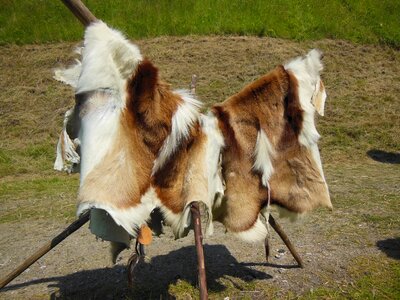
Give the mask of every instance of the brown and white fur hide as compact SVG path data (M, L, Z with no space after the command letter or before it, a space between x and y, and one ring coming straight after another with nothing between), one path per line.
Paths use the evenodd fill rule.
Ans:
M86 29L81 61L68 69L56 71L55 78L75 88L75 107L67 112L57 148L57 157L54 168L58 170L70 169L66 163L79 164L80 182L77 215L91 209L91 231L103 239L125 246L129 245L130 238L135 237L139 228L148 222L152 211L156 208L160 209L167 224L171 225L177 238L186 235L191 224L189 203L196 201L203 203L208 217L207 232L212 233L212 219L222 222L228 230L249 241L255 241L265 238L267 230L259 215L268 216L269 201L294 213L305 213L319 206L331 206L328 190L324 177L317 144L319 136L314 123L315 109L322 115L326 96L319 74L322 69L319 52L315 50L276 69L247 86L241 91L220 104L214 106L208 115L199 114L200 104L189 92L173 90L159 79L158 70L151 62L143 58L138 48L125 39L123 35L101 22L96 22ZM119 246L112 248L118 252Z
M312 50L304 57L297 58L284 66L279 66L271 72L252 83L222 103L214 106L212 110L218 120L225 144L222 154L222 169L226 187L225 194L219 206L214 208L214 219L222 222L228 230L249 241L263 240L267 234L267 229L260 220L260 213L268 218L268 201L294 213L305 213L319 206L332 207L326 182L324 176L317 143L319 136L314 123L314 113L316 109L322 115L326 94L319 74L322 69L319 50Z
M210 217L209 227L212 231L211 203L215 194L209 186L212 175L210 171L217 163L211 164L206 162L215 154L218 162L219 149L211 154L208 145L214 143L199 123L205 123L199 115L200 102L187 92L181 90L174 91L159 79L158 70L152 63L142 57L138 48L123 37L121 33L110 28L102 22L97 22L87 27L82 52L82 61L68 69L56 71L55 78L75 88L76 107L67 112L63 131L60 137L55 169L61 170L65 168L65 161L74 158L73 163L80 163L80 184L78 198L78 216L87 210L91 210L91 231L103 239L129 246L130 237L135 237L138 229L148 221L151 213L156 208L160 208L166 223L172 226L176 238L186 234L190 225L189 204L194 201L203 202Z

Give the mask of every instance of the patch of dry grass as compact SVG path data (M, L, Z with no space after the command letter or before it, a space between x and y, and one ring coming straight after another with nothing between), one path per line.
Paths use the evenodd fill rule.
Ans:
M389 48L370 46L360 46L345 42L326 41L299 43L276 39L248 37L195 37L173 38L169 37L138 41L144 54L152 59L161 70L161 76L176 88L188 86L192 74L198 74L198 97L208 106L216 102L222 101L239 90L248 83L294 56L302 54L312 47L321 48L325 53L325 71L323 75L329 98L326 107L326 117L319 119L319 129L322 135L321 148L323 158L326 163L342 161L368 161L367 151L374 149L395 152L400 148L400 120L398 116L400 105L398 98L400 91L400 52ZM0 87L2 89L0 115L0 164L3 164L2 175L34 172L41 165L45 165L48 170L53 160L46 159L53 151L62 120L62 115L73 102L73 96L70 89L55 82L52 78L52 69L59 65L64 65L72 61L74 44L56 44L37 46L5 46L1 48L0 65L2 69ZM7 165L12 165L12 170L6 172ZM37 153L46 153L45 158Z

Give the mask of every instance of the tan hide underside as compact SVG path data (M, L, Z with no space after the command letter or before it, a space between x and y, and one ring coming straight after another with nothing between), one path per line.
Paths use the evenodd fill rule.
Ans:
M276 204L287 209L292 212L299 213L306 213L320 206L332 208L327 186L320 173L317 165L312 157L310 150L300 145L290 148L286 151L279 152L275 160L274 167L275 171L270 180L272 203Z
M205 160L206 154L207 137L202 132L199 126L195 126L191 131L191 135L188 140L183 142L179 149L168 161L162 169L157 172L154 176L152 185L155 187L158 197L165 208L161 210L165 213L167 223L172 226L176 237L181 237L186 235L188 231L186 216L186 211L190 203L196 201L204 204L209 212L211 208L208 197L208 188L207 165Z

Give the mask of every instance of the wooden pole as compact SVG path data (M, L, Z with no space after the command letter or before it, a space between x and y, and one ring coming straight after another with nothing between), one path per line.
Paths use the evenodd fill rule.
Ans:
M192 95L195 95L196 93L197 76L196 74L195 74L193 74L192 77L190 87L190 91Z
M265 251L266 262L269 262L270 250L269 237L269 233L267 237L266 237L264 241Z
M18 276L30 266L44 255L47 253L62 241L74 232L85 224L89 220L90 216L90 211L86 211L79 219L75 221L70 225L63 231L54 238L45 244L31 256L27 259L19 266L16 269L0 280L0 289L1 289Z
M68 8L78 19L82 24L86 27L91 23L96 21L97 19L83 3L79 0L61 0Z
M193 202L190 209L192 214L194 227L195 243L196 247L197 255L199 278L200 296L200 300L204 300L208 299L208 295L206 277L205 261L204 256L204 251L202 243L202 237L201 224L200 211L198 202Z
M278 234L288 248L295 259L299 266L299 267L303 268L303 264L302 260L299 255L295 249L295 248L282 228L276 221L272 216L270 213L268 221L269 223Z

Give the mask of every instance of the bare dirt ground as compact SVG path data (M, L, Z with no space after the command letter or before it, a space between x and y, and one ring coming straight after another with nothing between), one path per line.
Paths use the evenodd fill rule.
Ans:
M210 298L225 299L310 298L314 299L359 298L395 299L400 293L400 153L400 100L400 52L392 49L378 46L356 45L347 42L329 40L300 43L278 39L247 37L165 37L138 41L143 52L159 66L163 78L175 87L188 87L192 73L199 75L197 94L207 105L224 99L277 65L316 46L325 51L325 69L323 77L329 97L325 117L318 122L323 137L320 146L327 179L335 209L331 212L320 210L293 223L285 219L280 221L305 262L305 269L297 268L292 257L275 233L271 232L272 256L269 264L265 262L264 245L244 243L225 233L221 225L216 224L214 235L204 240ZM56 175L50 170L54 156L52 152L65 110L73 103L72 91L52 80L52 68L69 63L73 57L70 53L75 44L59 44L0 47L0 86L2 90L0 113L0 177L0 274L1 278L73 220L75 196L78 183L76 176ZM185 239L175 240L168 229L147 248L147 261L136 269L135 287L131 289L127 287L125 264L131 252L126 250L115 267L110 262L107 242L98 242L85 226L37 262L0 292L0 299L189 299L198 297L197 286L196 256L192 232ZM36 144L42 146L46 156L30 150Z

